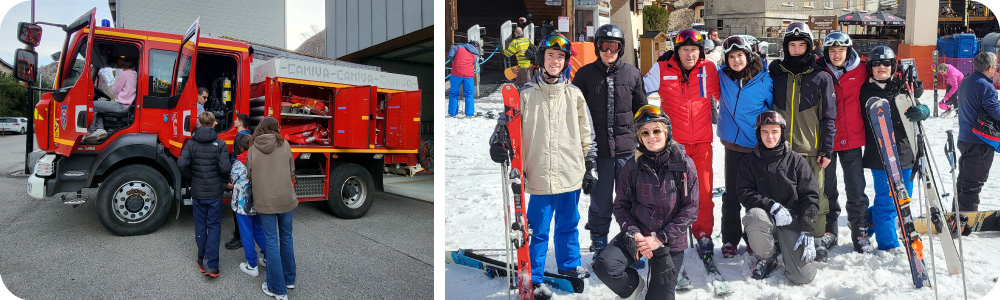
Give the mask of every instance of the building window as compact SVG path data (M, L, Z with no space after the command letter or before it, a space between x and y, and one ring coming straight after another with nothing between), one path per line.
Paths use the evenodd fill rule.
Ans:
M808 8L814 8L813 2L803 2L803 7Z
M824 8L829 10L834 9L834 5L833 2L826 2L824 6Z
M849 2L842 2L843 10L846 11L850 11L850 7Z
M723 25L723 20L717 20L717 28L721 28L725 27Z
M794 5L793 6L792 2L782 2L782 6L786 6L793 7Z
M699 11L699 18L704 18L705 14L705 10L703 9Z

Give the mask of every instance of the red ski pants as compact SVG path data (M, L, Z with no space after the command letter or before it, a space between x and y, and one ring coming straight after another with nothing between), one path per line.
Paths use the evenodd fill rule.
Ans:
M693 161L697 172L697 177L699 185L699 203L697 219L693 222L691 230L697 240L704 236L709 236L713 233L714 221L713 213L714 207L712 194L713 178L712 159L713 155L711 143L698 143L696 144L681 144L685 147L686 153Z

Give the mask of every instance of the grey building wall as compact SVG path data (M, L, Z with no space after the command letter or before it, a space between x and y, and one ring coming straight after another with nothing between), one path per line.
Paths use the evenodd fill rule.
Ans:
M201 35L226 36L277 47L285 48L286 38L285 0L255 0L252 4L239 1L209 0L117 0L115 27L121 28L144 30L181 34L200 16Z
M367 1L345 0L326 0L327 37L328 45L326 52L328 58L338 58L433 25L434 0L377 0Z
M809 16L839 16L855 10L866 10L873 13L879 9L880 0L845 0L823 1L791 1L769 0L706 0L705 5L705 27L715 27L719 28L721 39L733 34L748 34L758 37L764 37L766 33L764 27L781 26L784 21L807 21ZM717 26L721 19L722 27ZM787 1L790 5L784 5ZM805 5L811 3L811 7ZM847 7L845 11L845 2Z

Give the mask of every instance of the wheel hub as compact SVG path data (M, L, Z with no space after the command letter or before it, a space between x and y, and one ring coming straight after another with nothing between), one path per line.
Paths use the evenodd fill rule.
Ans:
M141 222L150 216L157 200L155 193L150 185L141 181L130 181L119 187L113 195L111 203L115 217L124 222L135 223Z
M347 207L354 209L361 207L367 199L367 187L361 178L353 176L345 180L342 190L342 200Z

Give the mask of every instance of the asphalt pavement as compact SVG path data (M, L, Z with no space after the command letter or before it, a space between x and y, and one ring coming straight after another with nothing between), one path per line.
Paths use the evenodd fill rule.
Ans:
M26 299L184 299L196 298L217 299L270 299L259 288L265 280L264 268L256 278L239 271L238 264L244 260L244 249L228 250L220 245L220 278L210 279L201 275L196 265L197 247L195 243L191 207L182 205L179 219L174 219L176 210L158 231L144 236L121 237L111 234L100 224L94 199L74 208L54 198L34 200L26 195L26 176L11 174L23 168L24 135L2 135L0 139L0 213L0 278L13 295ZM431 299L433 295L433 204L387 193L376 193L372 208L364 218L350 220L338 219L327 212L320 203L301 203L294 211L294 243L297 268L296 288L288 292L291 299ZM223 207L222 244L232 238L233 218L227 203ZM84 195L93 199L97 189L84 189Z

